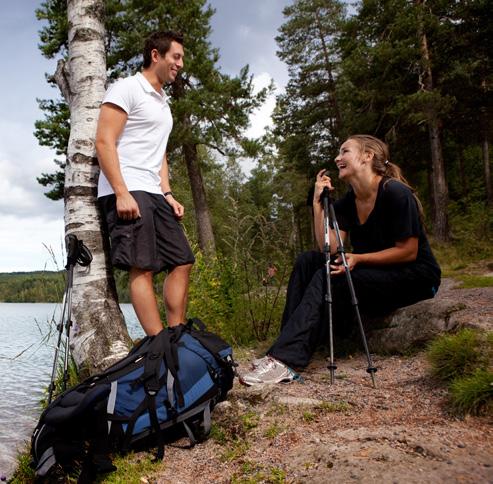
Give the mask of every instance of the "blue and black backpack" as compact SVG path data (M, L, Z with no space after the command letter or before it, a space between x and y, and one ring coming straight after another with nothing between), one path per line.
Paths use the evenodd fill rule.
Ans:
M91 377L57 397L43 412L31 439L31 455L37 476L46 476L56 463L66 469L76 462L80 463L82 472L88 475L115 470L109 456L112 451L124 452L140 444L158 446L157 458L162 459L164 455L164 443L182 436L188 436L191 446L207 438L211 425L211 412L215 405L226 398L228 392L232 387L235 371L231 347L218 336L207 331L204 324L199 319L192 319L187 324L163 330L158 335L144 338L127 356L102 373Z

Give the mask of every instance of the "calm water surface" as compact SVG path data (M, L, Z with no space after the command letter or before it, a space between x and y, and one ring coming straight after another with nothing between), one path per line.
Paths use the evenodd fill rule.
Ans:
M55 347L58 335L55 326L60 317L61 305L44 303L0 303L0 476L10 475L14 469L17 450L25 446L25 442L29 440L40 413L39 403L50 380ZM130 334L133 338L144 336L131 305L121 305Z

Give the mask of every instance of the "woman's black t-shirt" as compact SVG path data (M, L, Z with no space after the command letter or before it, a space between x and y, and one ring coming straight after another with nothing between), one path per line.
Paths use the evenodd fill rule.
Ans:
M338 224L341 230L349 233L353 253L366 253L375 252L394 247L396 242L411 237L418 237L418 252L416 260L410 263L400 264L413 269L416 275L422 276L427 280L435 281L440 280L440 268L432 252L420 220L417 203L409 187L394 179L383 177L379 185L374 207L367 219L362 225L359 221L356 208L354 191L349 190L344 197L334 202L334 208Z

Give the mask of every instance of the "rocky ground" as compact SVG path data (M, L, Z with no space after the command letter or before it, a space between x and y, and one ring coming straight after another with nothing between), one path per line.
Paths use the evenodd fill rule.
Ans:
M263 482L387 482L392 483L493 482L493 421L486 418L453 419L447 412L446 391L427 376L425 358L420 354L409 357L387 357L374 359L378 369L375 389L365 371L367 361L361 356L339 361L334 385L329 385L329 377L324 359L318 356L304 374L304 383L297 382L260 389L235 386L228 402L222 403L214 412L214 432L212 438L190 450L168 447L165 467L144 478L142 482L156 483Z
M144 483L198 483L259 482L320 483L335 482L434 483L441 482L480 483L493 482L493 419L485 417L455 418L447 412L447 390L429 377L424 353L409 356L374 356L374 362L377 367L376 388L372 387L364 354L337 360L336 380L331 386L324 356L318 354L304 373L302 382L258 388L246 388L236 383L227 402L221 403L214 412L212 438L190 450L168 447L164 462L140 479ZM493 288L465 290L446 283L441 296L463 300L472 324L479 326L481 318L490 325L493 312ZM240 371L246 371L253 353L241 356ZM133 458L141 459L137 453Z

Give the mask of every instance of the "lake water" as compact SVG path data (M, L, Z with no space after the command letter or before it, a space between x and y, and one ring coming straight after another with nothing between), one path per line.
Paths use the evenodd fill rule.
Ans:
M50 381L55 348L58 335L54 325L60 320L61 304L37 303L0 303L0 476L9 476L15 468L17 451L29 440L41 412L39 404L44 392ZM131 305L123 303L122 309L131 337L136 338L144 335Z

